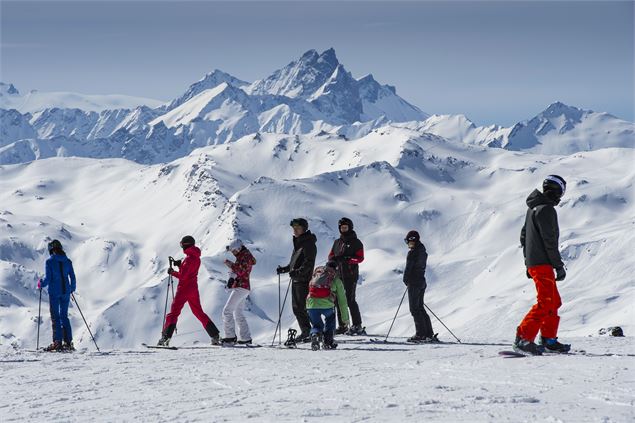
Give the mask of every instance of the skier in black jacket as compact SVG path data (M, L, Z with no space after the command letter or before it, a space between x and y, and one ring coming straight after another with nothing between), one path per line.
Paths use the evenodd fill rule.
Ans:
M338 264L337 269L338 274L343 283L345 289L348 306L352 317L352 327L348 328L343 322L339 311L337 312L338 326L336 333L341 334L346 333L349 335L365 335L365 330L362 326L362 321L359 307L356 301L356 288L359 276L359 265L364 259L364 248L362 243L357 237L352 220L346 217L339 219L338 225L340 237L334 241L333 245L327 258L334 261ZM338 309L336 300L336 311Z
M406 341L415 343L428 342L438 342L437 336L433 331L430 319L425 310L424 303L424 294L427 286L425 277L425 273L428 255L425 246L421 243L419 233L413 230L409 232L404 240L408 246L409 250L403 277L403 282L408 288L409 307L415 323L416 333Z
M292 307L301 331L300 335L296 336L295 340L299 342L308 342L310 339L310 332L311 326L306 307L306 301L309 291L309 283L313 273L317 251L316 243L318 238L308 230L308 222L302 218L296 218L291 221L290 225L293 229L293 241L294 249L288 266L278 266L277 271L278 274L289 273L292 281Z
M526 201L528 208L520 239L527 269L526 275L534 280L537 291L537 303L532 307L518 327L513 349L521 352L536 355L542 354L543 350L554 352L568 352L571 346L557 341L557 334L559 323L558 308L562 305L556 282L564 280L566 276L564 265L558 248L559 240L559 226L555 207L560 201L566 190L566 181L558 175L549 175L543 182L543 192L535 190L529 195ZM535 344L534 340L540 330L542 347Z

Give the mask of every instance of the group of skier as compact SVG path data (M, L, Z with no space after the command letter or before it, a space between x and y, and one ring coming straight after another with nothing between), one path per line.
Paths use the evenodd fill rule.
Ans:
M294 337L294 342L311 342L313 348L333 349L337 347L334 338L336 334L366 335L356 297L360 263L364 262L364 245L357 237L352 219L344 217L338 221L339 236L333 243L324 266L316 266L317 238L309 229L308 220L296 217L290 223L293 233L293 250L288 264L277 268L277 275L289 274L292 294L292 308L301 333ZM527 277L533 279L537 292L537 301L518 327L513 347L516 351L526 354L539 355L545 352L568 352L571 346L559 342L557 336L559 321L558 310L561 304L556 282L564 280L566 273L558 248L559 230L556 208L566 190L566 181L558 175L550 175L542 182L543 191L534 190L526 200L528 208L520 239L525 259ZM227 286L230 293L222 313L224 334L221 339L219 330L201 306L197 278L201 261L201 251L195 244L194 238L188 235L182 238L180 245L185 256L183 260L170 260L169 277L178 279L177 291L164 322L159 346L168 346L183 306L188 303L193 313L202 324L214 345L233 344L251 344L252 340L248 324L244 314L245 303L250 291L250 273L257 260L241 240L234 240L225 249L234 256L235 261L223 261L229 270ZM67 257L60 242L54 240L48 244L50 257L46 262L46 276L38 282L38 289L48 287L50 310L53 329L53 342L45 351L73 350L72 333L68 313L70 298L77 285L72 263ZM428 254L418 232L413 230L408 232L404 240L408 248L403 280L407 288L410 312L414 320L415 334L407 340L414 343L439 343L424 305L426 282L425 274ZM539 345L534 342L539 331L541 336Z

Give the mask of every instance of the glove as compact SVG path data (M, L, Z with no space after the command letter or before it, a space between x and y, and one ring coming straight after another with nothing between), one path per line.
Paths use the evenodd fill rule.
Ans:
M558 267L560 268L556 268L556 281L563 281L566 277L566 272L564 267Z
M227 282L227 288L229 289L233 288L234 282L235 284L235 279L232 277L230 277Z
M289 276L292 278L294 278L299 275L299 271L295 269L289 272Z
M43 280L39 279L37 284L37 288L41 290L42 288L42 281Z
M167 272L170 276L171 275L174 273L174 269L170 268L168 268Z
M288 268L285 266L278 266L276 270L276 271L278 275L289 272L288 271Z
M526 272L526 277L529 279L533 279L529 272L528 271L527 269Z
M173 263L175 266L180 268L182 264L182 260L174 260Z

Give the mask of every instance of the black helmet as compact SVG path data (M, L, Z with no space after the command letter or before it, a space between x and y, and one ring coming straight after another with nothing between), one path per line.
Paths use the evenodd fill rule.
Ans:
M350 219L346 217L342 217L338 222L338 228L344 225L348 225L350 231L354 229L353 221Z
M56 239L49 242L48 247L49 254L52 255L54 252L59 253L63 253L63 247L60 241Z
M309 225L308 224L307 220L303 218L294 218L294 219L290 221L290 226L301 226L305 231L307 230Z
M329 260L328 262L327 260L326 266L334 269L337 268L337 262L333 260Z
M184 236L180 242L180 246L184 249L195 245L195 240L192 236L188 235L186 236Z
M406 244L410 242L419 242L420 240L420 236L418 232L414 230L410 230L412 231L409 231L404 239L404 240Z
M544 194L549 193L558 198L564 196L566 189L566 181L561 176L557 175L550 175L545 178L542 185Z

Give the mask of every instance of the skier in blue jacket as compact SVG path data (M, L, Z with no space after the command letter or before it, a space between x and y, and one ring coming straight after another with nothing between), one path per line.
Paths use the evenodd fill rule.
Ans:
M71 260L67 258L61 243L57 240L53 240L48 245L50 257L46 262L46 269L45 278L38 281L38 289L48 287L49 299L53 333L53 343L44 349L47 351L53 351L74 350L72 339L72 332L70 322L68 316L68 311L71 295L76 290L76 279Z

